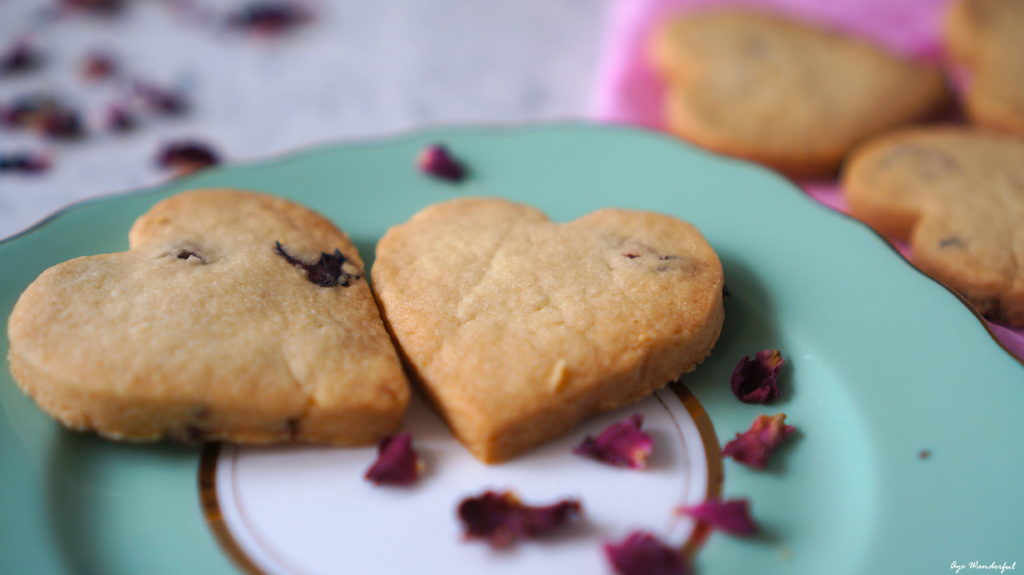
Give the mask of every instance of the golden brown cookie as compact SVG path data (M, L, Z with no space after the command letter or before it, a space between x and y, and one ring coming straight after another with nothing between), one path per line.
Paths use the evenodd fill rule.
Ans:
M220 189L185 192L160 202L137 220L130 233L130 251L78 258L49 268L24 291L9 320L9 365L19 385L42 409L71 428L95 430L106 437L129 440L204 439L249 443L296 442L369 444L398 428L408 399L408 386L362 271L363 264L353 243L326 219L296 203L258 193Z
M963 66L970 75L966 97L966 109L972 121L985 126L1024 135L1024 2L1017 0L957 0L950 8L946 22L946 38L949 51L957 63Z
M843 172L843 188L853 214L884 234L897 239L909 239L912 249L912 261L922 270L961 293L989 319L1015 326L1024 326L1024 139L967 128L948 127L906 130L886 135L858 148Z
M765 164L795 177L833 174L848 151L862 139L901 124L922 120L939 112L948 97L945 81L938 69L901 59L859 39L820 30L809 25L763 13L739 10L725 10L677 16L664 21L652 38L652 61L666 81L665 116L670 131L703 147Z
M565 224L553 223L536 208L499 199L472 198L455 200L428 207L403 224L392 228L378 244L373 280L384 317L405 358L456 435L476 457L486 462L503 461L568 431L589 416L635 402L692 369L707 356L718 337L722 323L722 269L717 256L695 227L675 218L651 212L605 209Z

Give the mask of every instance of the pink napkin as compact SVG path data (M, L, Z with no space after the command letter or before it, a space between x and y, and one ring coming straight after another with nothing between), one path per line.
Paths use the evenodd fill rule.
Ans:
M927 60L937 60L941 55L941 36L943 15L949 0L612 0L597 87L592 107L594 117L601 121L661 129L662 85L646 62L648 37L654 24L667 14L724 5L750 6L784 13L831 28L866 37L898 53ZM845 211L846 205L833 180L800 183L810 196L836 210ZM1024 359L1024 329L1015 330L988 322L989 330L1002 345L1019 358ZM906 246L896 246L907 256Z

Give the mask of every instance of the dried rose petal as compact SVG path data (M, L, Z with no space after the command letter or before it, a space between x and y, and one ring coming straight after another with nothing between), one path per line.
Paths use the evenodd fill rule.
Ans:
M60 6L65 9L72 11L87 12L99 15L107 16L111 16L120 12L126 3L125 0L59 0Z
M290 31L308 22L311 18L309 12L300 5L290 2L266 0L249 3L227 16L227 26L252 33L266 35L279 35Z
M391 485L411 485L417 481L422 467L422 461L412 447L412 436L408 433L401 433L384 438L378 446L378 457L365 474L366 479L378 485L386 484Z
M116 61L112 55L104 52L94 51L85 56L80 65L80 72L83 78L92 81L97 81L107 79L116 75L118 70L118 66Z
M3 116L4 124L10 127L32 129L39 121L42 115L54 109L63 108L62 104L54 97L47 94L40 93L23 96L17 99L10 105L5 107Z
M41 135L54 139L61 140L70 140L80 138L84 133L84 128L77 113L71 110L59 110L46 115L42 120L39 126L38 130Z
M440 144L434 144L422 150L417 160L417 165L420 171L437 178L455 182L462 181L466 175L466 167L448 152L446 147Z
M736 461L758 469L765 468L772 453L785 439L795 431L795 427L784 424L786 417L783 413L772 416L761 415L756 418L747 432L737 433L736 438L729 442L722 450L722 456L730 456Z
M604 547L605 555L618 575L689 575L691 571L685 558L679 550L671 548L654 535L643 531L635 531L629 534L621 543L606 543Z
M0 54L0 76L9 76L31 71L39 67L42 62L42 59L34 47L28 40L22 38L14 41L4 50Z
M131 84L133 94L145 108L156 114L166 116L178 116L188 112L189 103L183 94L154 84L136 80Z
M289 263L305 271L309 281L321 287L333 287L337 286L346 287L350 286L352 281L361 279L361 275L352 273L345 269L345 265L349 260L336 248L334 254L321 253L319 260L311 265L291 256L280 242L276 242L275 252L282 257ZM349 263L349 269L354 269L353 265Z
M535 538L582 515L582 504L577 500L568 499L546 506L528 506L523 504L514 493L487 491L481 495L464 499L458 506L457 514L463 525L465 536L470 539L477 538L485 539L495 548L505 547L522 538Z
M749 501L745 499L735 499L733 500L709 500L697 505L686 507L681 507L676 510L676 514L683 514L691 516L717 529L739 536L750 536L756 534L760 529L750 514Z
M11 128L29 130L47 138L65 140L76 139L84 134L84 129L77 112L54 97L44 94L35 94L20 98L3 110L3 124Z
M51 166L50 160L47 156L40 154L28 152L17 152L6 154L0 154L0 172L40 173L48 170Z
M137 125L137 121L135 115L124 105L117 103L112 103L103 112L101 122L104 129L111 132L120 133L124 133L134 130Z
M750 360L748 356L744 356L734 369L731 378L731 388L735 396L744 403L765 404L777 399L780 395L777 379L778 373L784 362L780 352L776 350L764 350L757 353L754 359Z
M643 469L647 467L647 462L653 449L653 439L646 433L641 430L643 419L642 414L634 414L627 420L613 424L604 430L596 439L590 436L586 437L580 445L573 449L573 453L586 457L590 457L611 465L633 469Z
M157 155L157 162L161 167L173 170L179 175L185 175L212 166L219 164L219 157L210 147L200 142L186 140L166 144Z

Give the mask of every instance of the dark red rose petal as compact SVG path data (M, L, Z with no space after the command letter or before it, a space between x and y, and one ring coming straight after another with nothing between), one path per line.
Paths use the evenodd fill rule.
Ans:
M275 36L289 32L311 20L309 12L301 6L292 2L267 0L248 3L228 16L227 21L228 26L250 33Z
M70 11L79 12L85 12L105 16L111 16L120 12L126 4L125 0L59 0L60 7Z
M161 167L175 171L179 175L184 175L219 164L219 157L215 151L205 144L195 141L185 140L167 144L159 151L156 162Z
M422 150L417 160L417 165L421 172L437 178L453 182L460 182L466 177L467 171L464 165L451 155L445 146L437 143Z
M590 457L611 465L633 469L643 469L647 467L647 462L653 449L653 439L646 433L641 430L643 419L642 414L634 414L627 420L613 424L606 429L596 438L588 436L580 445L573 449L573 453L586 457Z
M42 135L49 138L57 140L71 140L80 138L84 133L84 128L77 112L70 110L59 110L48 114L43 117L39 125L38 132Z
M346 287L350 286L352 282L361 279L361 275L352 273L345 269L347 259L337 248L333 254L321 253L319 260L313 263L307 263L289 254L281 242L276 242L275 252L291 264L305 271L309 281L321 287L333 287L337 286ZM350 265L350 269L355 266Z
M0 172L11 172L31 174L39 173L47 171L51 166L51 162L47 156L40 154L28 152L14 152L16 153L0 154Z
M412 436L408 433L401 433L384 438L378 446L378 457L365 474L366 479L378 485L399 485L404 486L414 484L419 478L422 463L412 446Z
M671 548L654 535L643 531L633 531L621 543L605 543L604 548L606 557L618 575L689 575L691 571L685 558L679 550Z
M108 106L104 111L101 120L103 128L108 131L116 133L125 133L134 130L137 125L137 121L135 116L126 105L115 103Z
M23 38L16 40L0 53L0 76L11 76L31 71L37 69L42 62L41 56L32 44L27 40Z
M522 538L536 538L577 518L582 515L582 504L577 500L566 499L547 506L529 506L522 503L514 493L487 491L481 495L464 499L458 506L457 513L463 525L464 533L468 539L485 539L495 548L505 547Z
M179 116L185 114L189 108L189 103L184 94L154 84L136 80L132 84L132 91L135 97L144 108L157 115L166 116Z
M118 70L118 66L116 61L112 55L103 52L95 51L85 56L80 65L80 72L82 77L90 81L97 81L107 79L116 75Z
M753 360L746 356L736 365L731 377L731 388L735 396L744 403L765 404L777 399L780 395L780 390L778 384L778 373L784 363L781 353L777 350L764 350L757 353Z
M707 500L701 504L677 509L677 513L691 516L717 529L739 536L751 536L757 533L759 528L750 515L749 501L745 499L736 499L732 500Z
M34 94L19 98L12 104L4 108L2 118L4 125L10 128L28 130L36 133L41 136L57 140L69 140L81 137L85 131L77 112L56 98L46 94Z
M731 457L736 461L758 469L765 468L772 453L795 431L795 427L784 424L786 417L783 413L772 416L761 415L756 418L748 431L737 434L735 439L731 441L723 448L722 456Z

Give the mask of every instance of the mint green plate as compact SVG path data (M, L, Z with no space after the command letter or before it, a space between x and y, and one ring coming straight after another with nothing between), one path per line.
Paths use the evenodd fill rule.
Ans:
M721 384L692 386L724 443L760 413L785 412L801 432L764 473L725 461L725 495L750 497L765 534L749 541L715 533L696 557L699 572L779 574L949 573L951 563L1024 561L1024 462L1019 445L1024 433L1024 368L994 342L977 316L944 288L913 269L869 229L816 204L787 181L763 169L705 153L654 133L583 126L553 126L518 129L441 129L370 143L329 147L270 162L209 171L144 192L77 205L0 245L0 306L4 323L19 293L45 268L75 256L125 250L130 223L156 202L182 190L212 186L251 188L294 199L322 212L351 234L367 261L383 231L431 203L466 195L500 195L535 205L562 221L608 206L658 210L698 224L721 256L731 294L722 339L701 370L703 380ZM0 574L213 574L237 571L206 526L197 491L198 448L122 445L63 430L20 393L4 365L0 371ZM780 348L789 361L782 401L768 408L741 404L729 393L729 374L739 358L765 348ZM419 149L434 141L444 141L472 167L473 178L455 187L426 178L412 167Z

